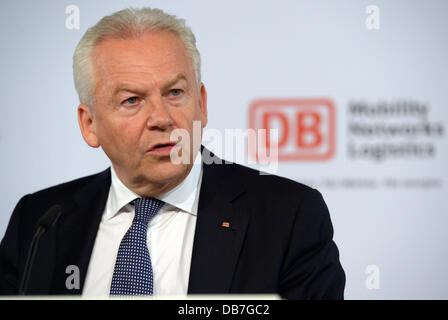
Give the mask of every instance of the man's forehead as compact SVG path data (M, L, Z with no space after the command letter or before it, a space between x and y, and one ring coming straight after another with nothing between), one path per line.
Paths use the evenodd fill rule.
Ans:
M152 58L168 58L174 55L185 55L187 54L185 46L180 38L171 32L165 31L158 31L156 32L146 33L140 36L133 36L126 38L106 38L97 44L93 52L95 58L103 59L120 60L128 58L130 56L149 59Z
M133 83L136 86L135 80L140 80L143 78L149 81L151 80L164 85L168 82L172 82L182 80L188 81L189 78L194 77L194 68L190 59L182 42L178 39L182 43L173 43L171 39L178 37L170 33L162 34L148 34L146 38L114 39L104 40L104 43L99 44L95 50L94 65L95 73L98 80L103 83L107 82L112 86L114 91L118 88L126 87Z
M117 93L121 91L144 91L147 89L148 83L146 82L141 83L140 81L123 80L117 79L117 81L110 83L113 88L113 94ZM188 82L188 79L185 73L179 73L175 75L171 75L167 76L160 81L159 85L163 87L168 87L176 84L183 81Z

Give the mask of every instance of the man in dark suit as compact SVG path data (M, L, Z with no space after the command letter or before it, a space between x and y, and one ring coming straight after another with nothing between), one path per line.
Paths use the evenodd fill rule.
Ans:
M319 191L296 182L273 175L261 175L258 171L236 164L226 164L199 144L201 139L194 139L193 124L199 122L201 129L207 124L206 90L200 79L199 55L195 45L194 36L181 20L157 10L122 10L103 19L86 33L75 51L74 60L75 83L81 102L78 108L78 118L83 137L90 147L101 147L112 162L112 167L98 174L72 181L25 196L17 204L0 247L0 293L16 295L24 272L28 252L39 218L54 204L60 205L62 212L55 225L42 235L30 274L27 294L132 294L257 293L276 293L287 299L342 299L346 277L341 266L328 210ZM79 284L68 284L72 266L78 271ZM181 130L189 139L174 140L174 130ZM200 158L209 160L195 167L194 162ZM181 155L183 162L173 161L173 154Z

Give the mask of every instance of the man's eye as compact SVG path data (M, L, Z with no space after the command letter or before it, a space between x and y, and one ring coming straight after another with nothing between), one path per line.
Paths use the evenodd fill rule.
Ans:
M132 97L130 98L129 98L125 100L124 101L125 104L134 104L138 102L138 98L136 97Z
M173 96L180 96L183 92L183 90L179 89L172 89L171 91L170 89L170 94Z

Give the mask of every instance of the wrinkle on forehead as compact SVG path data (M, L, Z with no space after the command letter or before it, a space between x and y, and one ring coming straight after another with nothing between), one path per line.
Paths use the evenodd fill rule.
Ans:
M194 73L192 62L182 41L175 35L170 32L162 31L161 32L151 33L138 38L120 39L111 39L105 40L98 45L93 52L93 58L94 64L93 68L95 81L94 92L101 87L113 87L108 89L113 90L115 85L120 81L136 82L136 85L144 79L146 84L153 86L159 86L162 80L168 77L175 77L177 73L185 72L187 70ZM172 70L171 74L167 74L167 70Z

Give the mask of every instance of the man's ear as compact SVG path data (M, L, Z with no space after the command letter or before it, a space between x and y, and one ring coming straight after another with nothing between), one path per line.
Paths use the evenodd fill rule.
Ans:
M88 145L94 148L98 148L100 145L97 135L94 115L92 110L88 106L84 104L80 104L78 107L78 121L81 131L82 135L84 139Z
M202 82L201 84L199 101L200 105L202 114L202 127L204 128L206 125L208 120L207 119L207 93L205 87L205 86Z

